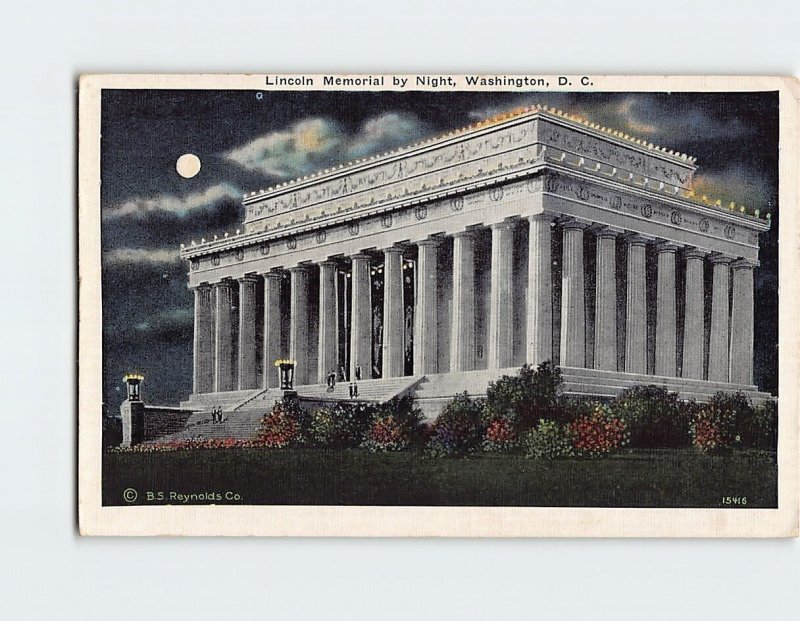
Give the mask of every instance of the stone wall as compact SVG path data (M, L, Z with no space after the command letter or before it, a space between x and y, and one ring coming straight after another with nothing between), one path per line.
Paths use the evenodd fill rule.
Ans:
M148 406L140 401L132 401L124 400L120 407L123 435L122 446L128 447L172 433L178 432L184 428L192 410L168 407Z
M183 429L192 411L177 408L153 406L144 406L144 440L146 441L154 439L158 437L177 432Z

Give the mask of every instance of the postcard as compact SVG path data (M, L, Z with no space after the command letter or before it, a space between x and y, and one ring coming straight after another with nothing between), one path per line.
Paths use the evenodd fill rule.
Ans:
M792 78L505 75L292 75L277 72L258 75L86 75L79 88L79 527L84 535L787 537L798 535L798 249L798 81Z

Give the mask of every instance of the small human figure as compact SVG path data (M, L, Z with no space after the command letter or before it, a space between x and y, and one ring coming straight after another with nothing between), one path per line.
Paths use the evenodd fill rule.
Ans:
M326 376L327 392L332 392L335 390L336 376L335 371L332 371Z
M340 365L339 369L340 381L347 381L347 377L344 366Z
M352 382L350 382L349 387L349 395L351 399L355 397L354 388L355 384Z
M357 383L354 382L353 385L353 398L357 398L358 396L358 388Z
M216 423L216 407L215 407L213 408L212 409L211 415L212 417L212 423Z
M359 382L362 378L362 371L361 367L359 363L357 363L355 367L355 380Z

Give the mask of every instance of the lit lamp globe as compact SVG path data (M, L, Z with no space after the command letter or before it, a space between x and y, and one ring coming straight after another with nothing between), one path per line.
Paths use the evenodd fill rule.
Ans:
M293 360L279 359L273 364L279 369L279 385L281 390L293 390L294 372L296 362Z
M127 395L128 401L140 401L141 399L140 389L141 383L144 379L144 376L138 373L129 373L123 376L123 382L125 382L127 389Z

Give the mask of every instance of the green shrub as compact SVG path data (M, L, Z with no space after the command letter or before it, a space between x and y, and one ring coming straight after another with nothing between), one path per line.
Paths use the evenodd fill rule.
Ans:
M258 435L258 442L268 447L279 448L295 447L305 445L307 440L310 418L296 399L285 399L275 404L270 412L262 419Z
M432 456L439 457L464 455L474 450L479 446L482 436L482 418L484 407L482 400L470 400L467 391L457 395L445 405L431 427L430 436L426 445L426 453Z
M360 446L373 415L373 407L363 403L338 403L332 406L320 408L313 413L310 424L310 436L315 445L322 447L339 448L348 448Z
M362 447L374 452L383 451L398 451L406 449L419 440L423 430L421 411L413 405L413 399L409 396L404 396L399 398L395 398L386 403L376 406L371 422L366 431Z
M487 452L500 453L507 453L515 450L518 446L518 431L513 421L506 417L501 416L490 420L485 430L482 445L483 450Z
M693 444L703 452L714 452L725 451L735 448L753 448L761 450L777 450L777 402L769 401L757 408L753 407L746 395L740 392L733 393L717 392L707 404L698 406L693 419L692 432Z
M574 456L573 439L569 426L550 420L540 419L537 426L524 433L522 443L526 457L540 459L556 459Z
M778 439L778 406L777 401L771 400L754 409L754 413L747 423L741 425L742 443L749 448L776 451Z
M630 433L630 444L638 448L676 448L690 445L689 429L691 422L691 409L683 406L675 393L654 385L632 387L625 390L611 403L611 408L615 416L624 421Z
M491 383L487 389L486 414L489 420L502 416L509 418L520 429L527 429L533 426L538 418L549 417L559 404L559 389L561 382L561 370L548 360L534 369L527 364L523 365L516 376L504 376Z
M740 441L740 437L737 433L737 414L732 402L720 397L698 407L694 413L690 429L693 445L703 453L715 453L729 451Z
M578 455L592 457L600 457L617 451L629 443L630 433L625 422L615 414L608 404L600 403L594 403L590 413L579 417L569 424L569 428L575 450Z
M737 422L749 419L756 413L747 396L743 393L738 391L733 393L721 391L715 394L709 402L719 406L720 408L732 411Z
M311 417L310 428L310 436L315 445L325 447L329 447L333 446L335 439L335 431L334 416L332 408L321 408L314 411Z

